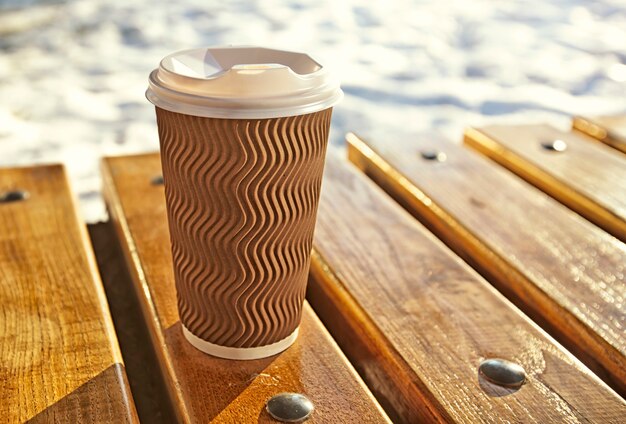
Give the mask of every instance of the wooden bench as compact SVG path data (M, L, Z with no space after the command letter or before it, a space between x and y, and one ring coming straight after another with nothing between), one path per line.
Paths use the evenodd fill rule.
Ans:
M404 422L472 422L498 420L513 422L568 422L582 418L594 422L618 421L626 412L624 403L616 394L546 335L389 198L362 175L329 157L326 167L316 231L309 299L324 322L374 392L396 420ZM519 391L494 385L479 376L478 367L481 361L492 357L503 358L521 364L528 372L528 381Z
M217 422L230 423L271 421L264 405L270 397L281 392L297 392L305 394L312 400L316 408L310 422L336 423L362 422L377 423L389 420L309 306L305 304L300 334L296 344L279 356L253 361L230 361L211 357L195 349L183 337L177 310L163 187L152 183L153 178L161 173L159 154L109 158L103 162L104 187L108 206L122 243L165 380L170 397L179 422Z
M228 361L210 357L189 346L180 331L158 154L107 158L102 165L105 194L112 224L91 227L115 322L115 330L84 226L79 219L61 166L0 170L0 298L4 304L0 320L3 329L1 388L5 400L0 415L12 422L138 422L133 397L142 422L273 422L264 407L269 397L283 391L301 392L311 398L316 408L309 422L366 423L399 422L626 422L626 403L597 376L624 394L624 244L496 165L460 147L431 141L388 144L383 158L354 135L350 136L349 156L427 226L420 224L356 168L330 154L322 190L307 297L315 311L306 302L298 342L279 356L255 361ZM502 358L524 367L525 384L513 387L495 383L481 367L486 359ZM520 311L434 236L436 235L521 307ZM124 260L115 267L105 266L117 248ZM135 369L125 371L115 331L118 335L124 357ZM558 337L573 353L560 346L544 330ZM21 201L18 188L31 194ZM591 372L574 355L586 362L597 375Z
M117 340L84 224L79 220L63 167L58 165L0 170L0 301L2 308L0 315L1 340L0 351L1 368L0 373L0 416L7 422L117 422L138 422Z
M465 134L465 144L491 158L626 243L626 171L626 156L616 154L615 150L601 144L590 142L590 138L579 133L563 132L547 125L520 125L516 126L493 126L477 129L468 129Z
M623 333L626 313L622 303L626 293L623 269L626 259L626 247L622 243L496 165L468 150L442 140L418 138L388 142L384 157L375 150L376 141L365 142L353 134L348 136L350 158L362 169L396 198L456 252L489 279L494 285L616 389L625 394L626 368L626 338ZM433 152L437 152L442 160L432 159Z

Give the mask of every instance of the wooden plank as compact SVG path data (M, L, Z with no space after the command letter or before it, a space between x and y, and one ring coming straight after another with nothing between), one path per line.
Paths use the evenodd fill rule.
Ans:
M388 145L383 156L356 136L349 135L349 156L355 163L403 204L449 246L491 281L495 286L611 385L621 393L625 394L626 364L625 310L626 288L624 269L626 262L626 246L552 199L476 153L442 140L410 139ZM420 151L442 150L448 158L443 162L422 160Z
M468 129L465 134L465 143L476 150L496 161L623 241L626 241L626 157L616 154L609 148L600 144L588 142L588 137L579 133L563 132L547 125L521 125L519 126L492 126L479 129ZM561 139L568 146L564 152L551 151L542 147L542 143Z
M80 222L63 167L58 165L27 168L0 169L0 193L21 189L31 194L26 200L0 203L0 329L0 398L0 416L10 422L137 422L136 414L103 289L84 225Z
M295 344L282 354L266 359L251 361L231 361L211 357L193 348L183 337L177 311L163 189L150 184L151 179L161 171L158 154L110 158L103 163L106 198L126 254L173 405L180 421L197 422L268 422L270 418L265 410L265 402L275 394L287 391L305 393L317 407L310 422L388 422L388 418L307 304L304 309L300 335Z
M312 270L314 281L309 290L309 299L335 337L378 396L394 408L400 420L411 423L422 422L617 422L626 418L626 403L571 355L548 337L474 271L446 248L430 233L362 175L355 170L332 161L327 164L314 242L315 252ZM521 364L528 373L527 383L518 390L496 386L479 377L477 369L481 360L491 357L503 358Z
M572 124L572 128L598 140L626 154L626 115L620 115L618 116L602 116L590 118L578 116L573 118Z

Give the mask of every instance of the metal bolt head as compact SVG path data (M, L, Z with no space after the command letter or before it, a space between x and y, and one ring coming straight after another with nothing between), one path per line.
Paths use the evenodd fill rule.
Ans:
M269 414L278 421L287 422L302 422L310 417L314 410L314 405L307 397L301 394L285 392L276 395L269 399L267 403L266 408Z
M24 190L13 190L9 191L0 193L0 203L7 203L25 200L29 198L30 196L29 192Z
M556 140L545 141L541 143L541 146L545 149L551 151L558 152L562 152L566 150L567 146L566 142L560 139L554 139Z
M426 160L442 162L446 160L447 158L446 154L440 151L432 150L426 150L420 152L421 157Z
M164 183L164 179L162 175L157 175L151 179L151 184L154 185L163 185Z
M521 387L524 383L526 379L526 374L524 369L518 364L499 358L490 358L482 361L479 366L479 371L482 376L490 382L504 387L515 388Z

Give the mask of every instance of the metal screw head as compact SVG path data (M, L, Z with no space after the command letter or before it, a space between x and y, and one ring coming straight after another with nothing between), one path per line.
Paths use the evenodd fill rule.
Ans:
M160 175L153 177L151 180L151 184L154 185L162 185L164 184L164 180L162 175Z
M424 151L421 151L420 154L423 159L431 161L435 161L442 162L446 160L447 158L446 154L440 151L432 150L428 150Z
M524 369L520 365L503 359L495 358L491 358L481 362L479 366L479 373L483 376L490 382L504 387L517 388L522 386L526 379L526 374Z
M29 198L30 196L29 192L24 190L13 190L1 193L0 194L0 203L7 203L25 200Z
M554 139L556 140L545 141L541 143L541 146L545 149L551 151L558 152L562 152L566 150L567 146L566 142L560 139Z
M287 422L302 422L310 417L314 410L314 404L305 396L298 393L292 393L285 392L276 395L269 399L267 403L266 408L269 414L278 421Z

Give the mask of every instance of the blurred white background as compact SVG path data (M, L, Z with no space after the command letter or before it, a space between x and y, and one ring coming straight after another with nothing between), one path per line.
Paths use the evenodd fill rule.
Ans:
M341 78L346 97L334 112L331 142L340 149L346 130L372 137L386 137L386 142L402 142L395 132L414 134L436 132L459 142L464 126L498 122L548 122L567 129L570 115L626 113L626 1L609 0L513 1L318 0L314 1L277 0L243 1L183 0L174 3L143 0L20 1L0 0L0 166L53 162L65 162L80 199L84 215L90 222L106 217L100 195L98 163L101 156L158 150L158 144L153 107L144 97L148 74L165 54L185 48L229 44L259 45L307 52L323 64L330 65Z

